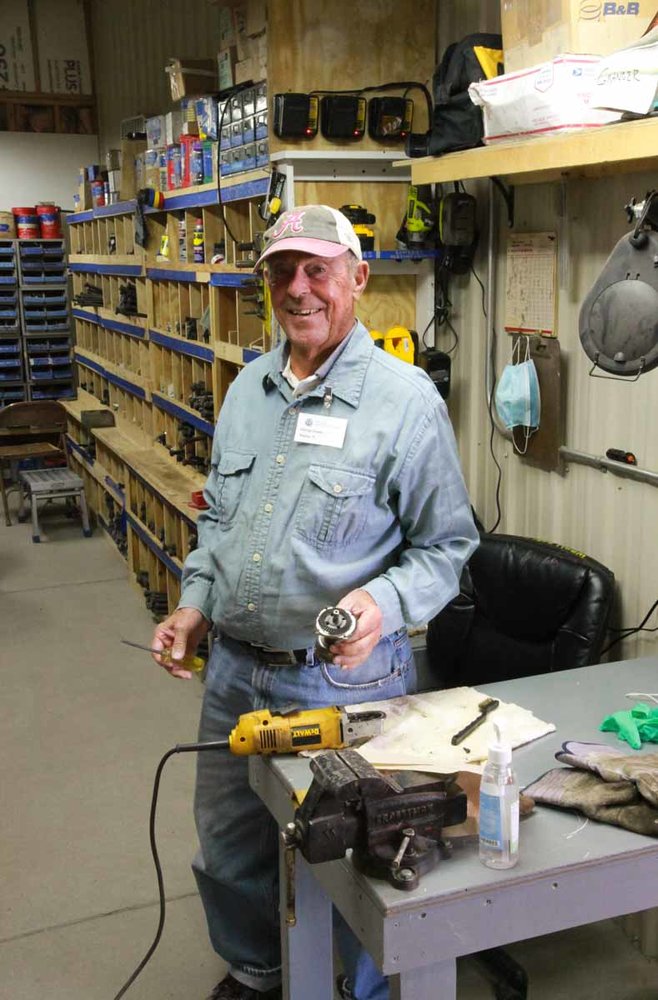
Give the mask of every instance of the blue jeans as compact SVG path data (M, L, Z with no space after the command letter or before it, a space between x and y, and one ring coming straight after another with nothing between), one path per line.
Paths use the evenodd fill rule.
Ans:
M224 751L198 753L195 816L200 846L192 865L204 907L212 946L229 965L231 975L244 984L264 992L280 983L281 975L278 884L278 828L273 818L249 786L247 760ZM366 662L351 671L315 660L312 649L307 652L307 665L287 667L260 664L247 647L225 636L215 643L208 664L199 735L199 741L225 740L241 714L264 708L277 709L293 704L301 709L385 699L413 692L416 684L415 666L408 636L404 629L381 639ZM341 920L337 935L347 973L359 1000L387 1000L388 986L370 958L350 941L351 934Z

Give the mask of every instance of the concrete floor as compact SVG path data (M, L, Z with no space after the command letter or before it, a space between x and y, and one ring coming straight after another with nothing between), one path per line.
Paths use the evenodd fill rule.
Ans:
M33 545L29 524L0 527L0 640L2 652L2 696L0 700L0 758L2 765L0 820L0 1000L111 1000L151 944L158 919L156 883L148 843L148 814L154 770L162 754L175 743L195 740L202 690L199 681L178 682L162 674L146 654L120 645L120 637L148 643L153 624L139 591L129 583L125 563L102 530L85 540L78 526L54 510L42 518L47 538ZM206 940L204 922L189 864L196 845L191 812L194 761L191 754L172 758L163 772L156 833L168 899L166 929L156 954L126 996L133 1000L203 1000L224 970ZM644 958L613 921L528 941L509 950L530 972L530 1000L654 1000L658 995L658 963ZM459 964L458 1000L486 1000L494 994L467 959Z

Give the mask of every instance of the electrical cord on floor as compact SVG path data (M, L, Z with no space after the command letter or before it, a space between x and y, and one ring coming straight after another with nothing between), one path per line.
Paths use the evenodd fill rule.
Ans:
M140 974L154 953L160 941L164 927L166 907L163 876L155 838L155 819L161 775L165 764L170 757L177 753L198 752L209 750L225 750L229 748L229 740L223 740L202 743L181 744L177 745L166 752L161 759L156 770L151 800L149 824L149 834L151 850L157 878L159 901L159 921L154 940L141 961L112 1000L120 1000Z

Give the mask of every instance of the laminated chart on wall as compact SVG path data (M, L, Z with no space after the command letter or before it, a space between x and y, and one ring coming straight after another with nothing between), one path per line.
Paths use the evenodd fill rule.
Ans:
M513 233L508 234L506 261L505 330L509 333L538 334L549 337L557 337L556 314L557 239L555 233L549 232Z

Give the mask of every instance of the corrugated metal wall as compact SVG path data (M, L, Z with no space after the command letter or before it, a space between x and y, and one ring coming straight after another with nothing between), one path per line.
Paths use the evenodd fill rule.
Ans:
M628 174L612 180L567 182L564 194L557 183L516 188L515 229L522 231L561 231L559 211L566 198L567 224L559 253L559 337L563 366L564 445L576 450L602 456L610 446L635 452L640 466L658 471L658 373L648 373L637 382L590 378L591 363L581 348L578 332L579 306L617 240L629 229L623 208L633 194L640 199L653 184L650 175ZM502 517L499 530L557 541L597 558L613 570L618 581L620 604L614 623L637 625L658 595L658 562L655 558L658 488L571 463L565 474L532 469L515 454L510 443L496 432L493 447L503 470L500 498ZM498 474L489 450L490 427L484 382L486 339L481 290L472 277L454 279L451 291L453 306L452 322L461 338L454 360L452 397L450 401L465 473L474 504L487 527L496 521L495 494ZM507 220L501 201L497 196L496 292L497 372L510 360L511 338L503 332L505 259ZM487 285L487 183L466 185L478 197L484 232L474 269ZM610 658L655 653L656 640L649 632L611 650ZM449 335L438 347L449 348Z
M565 445L600 456L611 446L632 450L643 467L658 470L658 372L648 373L636 383L589 378L590 363L579 345L578 308L615 242L627 228L623 207L634 194L638 199L656 183L652 175L626 174L613 179L569 182L562 192L556 183L516 188L516 227L520 230L553 230L563 233L560 249L559 336L564 366ZM572 464L565 475L538 471L521 462L505 439L494 435L494 448L503 468L500 530L558 541L598 558L613 570L619 583L620 605L615 619L622 625L637 625L658 595L658 561L655 557L658 516L658 489ZM169 84L163 69L169 55L207 56L217 53L218 5L204 0L92 0L91 8L102 149L116 144L120 119L142 112L161 112L170 106ZM473 277L458 277L452 281L453 324L461 337L455 355L450 405L472 500L487 527L494 524L497 472L489 451L490 426L484 385L486 340L481 291ZM497 30L497 0L457 2L439 4L439 48L473 30ZM509 358L509 339L502 331L506 218L498 198L497 292L498 372ZM475 269L486 285L486 237L488 183L469 184L469 190L478 194L483 232ZM610 657L645 655L656 651L655 635L646 633L616 646Z
M168 78L163 69L170 57L216 57L219 46L219 4L210 0L91 0L90 8L92 40L98 108L101 154L118 144L120 120L139 114L158 114L171 109L172 105Z

